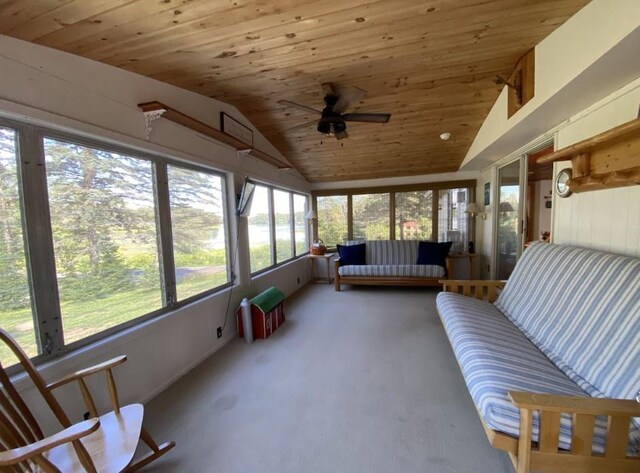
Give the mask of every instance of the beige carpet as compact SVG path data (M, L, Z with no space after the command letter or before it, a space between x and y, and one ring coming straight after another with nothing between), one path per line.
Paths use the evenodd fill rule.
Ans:
M145 472L227 473L414 473L490 473L513 472L506 454L490 448L436 312L434 289L380 288L349 288L338 294L329 285L311 285L297 293L288 303L287 322L270 339L249 345L240 340L232 342L151 402L146 411L148 429L159 440L175 439L177 447Z

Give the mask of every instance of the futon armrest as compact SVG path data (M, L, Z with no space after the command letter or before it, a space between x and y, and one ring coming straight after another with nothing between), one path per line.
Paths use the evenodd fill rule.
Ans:
M537 393L509 391L508 395L513 403L519 408L523 409L567 413L607 416L619 416L640 417L640 404L636 400L596 398L572 396L565 396Z
M49 384L46 388L52 390L74 381L102 371L108 370L127 361L127 355L122 355L91 367L80 370L66 376L59 380Z
M74 425L56 434L22 447L0 452L0 466L10 466L29 459L35 456L43 453L57 446L80 439L96 431L100 426L100 420L97 418L93 418Z
M496 300L500 290L504 288L506 281L504 280L438 280L443 286L443 292L452 292L466 296L473 297L479 300L485 300L489 302L493 302Z

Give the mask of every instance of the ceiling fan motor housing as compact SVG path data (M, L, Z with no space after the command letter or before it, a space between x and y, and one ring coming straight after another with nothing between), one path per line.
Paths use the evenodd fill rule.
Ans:
M335 135L336 133L340 133L346 131L346 124L341 115L333 110L334 105L338 102L338 97L331 95L327 95L325 98L326 107L322 110L322 116L319 121L317 127L318 132L325 134Z

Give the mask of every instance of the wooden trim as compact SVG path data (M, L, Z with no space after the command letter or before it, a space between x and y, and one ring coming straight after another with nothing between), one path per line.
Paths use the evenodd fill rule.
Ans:
M591 138L584 140L542 157L537 160L538 164L550 163L560 161L570 160L574 155L578 155L584 153L588 153L594 149L603 145L609 145L621 142L640 133L640 118L637 118L599 134Z
M272 156L271 156L264 152L254 148L247 153L251 156L264 161L275 166L279 169L291 169L292 166Z
M488 280L442 280L438 281L443 285L443 292L452 292L466 296L475 298L479 300L484 300L492 303L497 299L500 290L504 288L506 281L502 280L496 280L492 281Z
M248 151L249 155L273 165L280 169L292 169L291 165L255 148L228 134L174 109L157 101L142 103L137 105L144 112L155 112L164 111L161 116L166 119L221 142L234 148L238 151Z
M395 240L396 238L395 230L396 224L396 205L395 198L396 192L389 192L389 218L390 228L389 232L390 240Z
M392 286L439 286L440 284L438 278L412 277L391 277L369 276L340 276L340 283L344 284L359 285L369 285Z
M207 124L180 112L158 101L142 103L137 105L144 112L156 112L165 110L161 117L186 127L199 133L203 134L223 143L233 147L237 150L250 150L251 146Z
M353 201L352 196L350 193L347 197L347 232L348 240L353 240Z
M589 397L564 396L536 393L510 391L509 396L513 403L520 408L553 412L569 412L579 414L596 415L640 417L640 403L634 400L622 399L593 398Z
M512 454L517 455L518 447L518 438L501 432L496 431L488 427L485 423L481 413L477 410L478 416L479 416L486 435L489 442L492 447Z
M375 193L405 192L429 190L440 190L458 188L476 188L477 182L474 178L470 180L446 181L425 183L389 186L366 187L358 188L348 188L317 190L312 190L312 196L318 196L347 195Z
M572 164L573 175L568 184L573 193L629 186L640 184L640 117L618 126L592 137L538 159L540 164L571 160Z
M507 87L507 119L512 116L534 97L535 89L535 48L529 51L519 59L508 81L510 86Z

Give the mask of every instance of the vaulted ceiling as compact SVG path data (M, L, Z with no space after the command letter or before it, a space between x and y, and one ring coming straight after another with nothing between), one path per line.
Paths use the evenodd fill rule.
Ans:
M502 86L495 85L496 74L507 78L519 58L585 5L589 0L359 0L0 0L0 33L87 57L233 104L283 153L308 180L317 182L437 173L457 170ZM323 108L322 82L364 89L366 97L347 111L386 112L393 114L388 124L348 123L349 138L340 141L319 134L313 125L289 129L317 118L312 114L278 104L283 98L319 109ZM453 134L449 142L438 139L443 131Z

